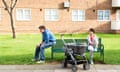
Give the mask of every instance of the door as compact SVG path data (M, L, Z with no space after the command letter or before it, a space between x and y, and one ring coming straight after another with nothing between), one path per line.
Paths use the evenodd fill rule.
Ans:
M117 10L116 15L116 20L119 21L120 21L120 10Z

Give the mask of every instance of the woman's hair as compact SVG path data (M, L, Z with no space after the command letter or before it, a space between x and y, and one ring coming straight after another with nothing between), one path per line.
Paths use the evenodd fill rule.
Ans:
M47 28L43 25L42 25L37 28L42 29L46 30L45 29Z
M95 30L92 28L90 28L89 31L95 33Z

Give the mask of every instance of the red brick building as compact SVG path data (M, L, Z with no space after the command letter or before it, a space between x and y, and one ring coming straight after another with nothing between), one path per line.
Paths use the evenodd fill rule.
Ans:
M15 28L17 33L37 33L38 31L38 26L40 25L44 25L48 27L51 30L56 33L61 32L67 32L65 33L75 32L79 33L84 32L88 32L86 31L90 28L95 28L97 32L102 32L106 33L115 32L119 32L120 34L120 0L18 0L17 4L15 8L14 14L15 24ZM7 12L4 8L4 6L2 2L2 0L0 0L0 33L9 33L11 32L10 21L9 16Z

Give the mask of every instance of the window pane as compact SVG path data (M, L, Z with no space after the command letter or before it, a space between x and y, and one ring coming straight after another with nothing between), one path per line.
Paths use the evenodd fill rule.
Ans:
M31 16L29 15L25 15L24 20L30 20L31 18Z
M24 19L26 20L30 20L31 19L30 10L26 10L28 9L24 10Z
M58 14L57 10L53 10L55 9L51 10L51 15L58 15Z
M80 21L84 20L84 17L78 16L78 21Z
M78 11L77 10L73 10L72 13L72 15L78 15Z
M109 20L109 17L104 17L104 20Z
M98 17L98 20L103 20L103 17Z
M78 16L74 15L73 17L72 15L72 21L78 21Z
M22 20L23 18L23 10L21 9L17 9L17 13L16 11L17 15L15 16L17 16L17 20Z
M98 20L103 20L103 12L104 11L100 10L98 12Z
M105 14L109 14L110 13L109 10L105 10Z
M54 20L57 20L59 18L57 17L59 16L55 15L53 16Z
M105 13L104 16L105 17L109 17L109 13Z
M45 15L50 15L51 13L50 9L45 9Z
M24 12L25 15L30 15L30 10L24 10L25 14Z
M56 21L57 20L57 16L51 16L51 21Z
M46 22L47 21L51 20L51 16L47 15L45 17Z
M80 10L78 11L78 15L82 15L80 16L84 15L84 11Z
M103 15L103 11L98 11L98 16L102 17Z
M109 11L105 11L105 17L109 17Z
M110 11L108 10L104 10L104 20L109 20L110 18Z

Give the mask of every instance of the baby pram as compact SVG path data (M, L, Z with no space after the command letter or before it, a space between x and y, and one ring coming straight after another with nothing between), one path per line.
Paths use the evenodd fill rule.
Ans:
M77 69L77 65L82 64L83 64L83 69L86 70L90 69L90 65L85 55L86 50L87 46L87 44L85 43L77 43L73 37L72 38L72 34L71 33L72 40L71 38L72 42L69 43L68 41L67 43L63 37L65 35L61 34L61 37L64 44L65 56L65 58L63 62L63 67L66 68L67 68L68 64L71 64L72 66L72 71L75 72L76 72L78 68Z

